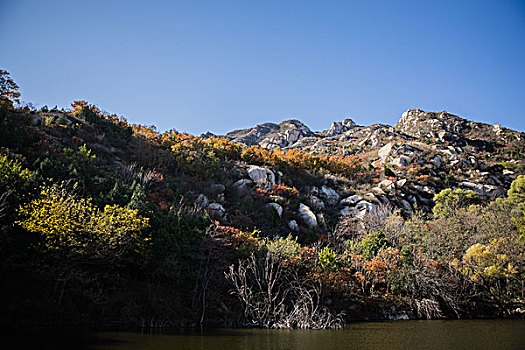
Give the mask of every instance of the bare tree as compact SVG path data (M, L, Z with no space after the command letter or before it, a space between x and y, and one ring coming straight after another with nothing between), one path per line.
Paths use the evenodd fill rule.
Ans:
M245 319L250 326L256 326L266 328L291 328L312 329L339 328L342 324L341 315L333 315L329 309L320 303L320 291L321 287L319 283L308 279L303 279L291 269L284 266L281 259L277 255L267 252L262 258L258 258L253 254L247 259L240 261L237 267L231 265L229 271L225 273L227 279L233 286L232 294L236 296L241 302Z

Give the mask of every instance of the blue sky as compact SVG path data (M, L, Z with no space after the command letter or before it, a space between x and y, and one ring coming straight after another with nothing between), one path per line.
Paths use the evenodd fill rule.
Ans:
M272 1L198 1L151 1L0 0L0 67L9 71L20 86L23 100L40 105L67 107L75 99L85 99L107 111L125 116L130 122L156 125L159 130L175 129L196 134L209 130L218 134L264 122L277 122L292 118L300 119L314 130L328 129L332 121L349 117L363 125L378 123L394 124L406 109L415 108L431 111L445 110L469 119L525 130L525 0L471 1L327 1Z

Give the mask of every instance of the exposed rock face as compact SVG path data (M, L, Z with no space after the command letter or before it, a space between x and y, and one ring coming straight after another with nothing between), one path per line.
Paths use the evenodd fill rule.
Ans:
M243 130L235 131L225 135L231 140L249 145L258 145L269 148L281 147L282 152L274 152L287 161L268 162L257 160L257 165L248 164L238 155L220 161L217 176L184 180L179 188L185 204L193 204L209 212L212 217L226 225L257 228L269 235L286 235L291 232L300 235L311 230L321 234L332 233L343 215L349 217L358 224L369 215L380 215L391 210L410 217L416 209L431 214L434 195L445 188L460 188L475 191L487 199L505 196L512 180L525 171L525 134L496 125L471 122L444 112L425 112L421 110L408 110L394 127L382 124L360 126L349 119L333 122L329 130L314 132L298 120L289 120L279 124L267 123ZM122 149L110 143L102 131L98 131L92 135L85 134L88 148L112 154L111 164L121 169L133 160ZM39 125L54 115L32 115L34 124ZM360 164L353 172L344 173L345 167L353 160ZM283 220L269 220L268 211L275 211ZM301 152L283 153L292 149L296 149L322 157L307 157ZM59 149L72 146L59 144L54 138L49 138ZM207 132L202 138L211 138L216 136ZM152 180L151 186L161 186ZM186 203L190 198L194 198L194 203ZM70 123L77 117L69 116Z
M327 137L339 135L355 127L356 126L355 122L351 119L346 119L342 122L333 122L330 128L326 134Z
M437 138L440 132L443 139L452 134L461 134L465 129L473 127L468 121L450 114L445 111L439 113L429 112L425 112L419 109L415 109L404 112L399 122L395 125L395 129L408 135L420 138Z
M412 109L403 113L402 117L395 126L395 130L410 136L423 139L436 139L443 142L448 141L455 145L472 145L488 147L494 141L500 141L514 137L520 137L516 132L503 128L498 124L494 125L490 125L483 123L470 121L451 114L445 111L439 112L425 112L419 109ZM492 142L486 143L487 139L492 139Z
M216 135L208 131L207 132L200 135L198 136L201 138L206 139L211 138L216 136Z
M381 143L379 137L376 133L371 133L364 139L360 142L359 141L359 146L363 146L368 145L372 147L380 147L381 145Z
M278 124L268 123L262 124L250 129L247 129L231 132L225 135L227 138L233 141L249 145L258 144L263 147L271 149L279 147L283 148L291 145L303 138L314 135L308 127L298 120L289 120Z
M240 130L233 131L225 135L229 139L236 142L243 143L247 145L253 145L257 144L265 138L268 134L279 133L280 129L279 125L271 123L263 123L265 124L258 125L252 128Z
M378 155L382 163L384 163L387 159L392 151L393 144L391 143L389 143L384 146L378 151Z

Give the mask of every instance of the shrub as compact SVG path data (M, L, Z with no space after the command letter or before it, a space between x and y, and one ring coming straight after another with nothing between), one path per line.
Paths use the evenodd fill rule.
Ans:
M318 259L316 263L321 270L322 271L330 272L334 272L336 271L338 267L338 263L337 254L328 247L324 247L326 248L321 249L318 254Z
M352 241L348 241L350 244L350 248L353 253L358 254L362 254L365 260L370 260L375 257L380 250L388 248L392 244L387 240L383 231L380 230L374 233L370 233L362 238L359 242Z
M148 238L142 237L139 232L148 227L148 218L144 218L138 215L138 211L115 205L105 207L103 211L94 206L91 199L78 198L67 191L63 186L55 185L53 186L44 186L41 190L39 197L28 204L20 207L19 213L22 218L18 223L26 230L40 234L42 238L41 248L45 251L62 257L73 256L80 256L92 258L109 258L113 259L128 251L137 251L143 248Z
M299 256L301 250L301 246L297 241L297 237L294 238L291 234L286 237L281 237L277 239L270 239L266 238L260 241L261 247L265 248L270 254L277 256L280 260L284 260L293 258Z
M449 188L443 190L439 193L435 195L433 199L435 204L433 211L435 217L447 217L453 214L455 210L468 207L475 204L481 204L483 201L480 195L475 192L470 190L466 190L458 189L453 190Z

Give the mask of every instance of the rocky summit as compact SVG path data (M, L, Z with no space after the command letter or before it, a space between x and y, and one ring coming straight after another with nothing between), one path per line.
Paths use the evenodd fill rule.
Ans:
M298 120L290 120L277 124L267 123L255 126L255 128L232 131L225 136L232 141L250 145L258 144L266 148L282 148L293 145L299 140L306 137L313 136L314 134L308 127Z

